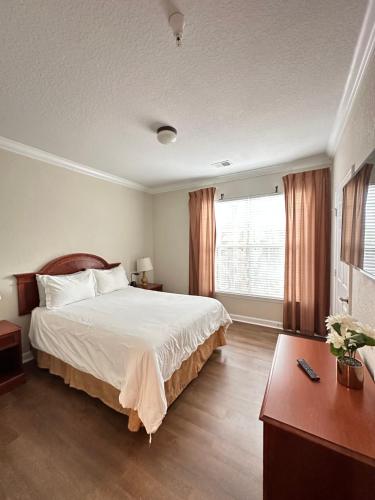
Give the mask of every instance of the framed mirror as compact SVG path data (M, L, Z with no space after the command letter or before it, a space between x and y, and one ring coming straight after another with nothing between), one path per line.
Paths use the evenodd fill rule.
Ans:
M341 260L363 271L368 275L375 279L375 149L373 152L361 167L344 187L343 194L342 233L341 248Z

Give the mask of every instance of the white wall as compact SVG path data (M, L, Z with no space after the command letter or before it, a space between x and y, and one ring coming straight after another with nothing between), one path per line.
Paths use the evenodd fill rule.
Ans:
M188 192L200 188L193 188L157 194L153 198L154 248L155 276L157 281L163 283L165 291L188 293L189 283L189 229ZM217 188L216 194L218 198L222 192L227 198L273 193L277 184L279 188L279 193L283 191L282 176L295 169L300 165L300 170L306 168L307 163L311 169L311 159L308 163L305 159L285 165L283 173L263 175L255 174L245 179L228 181L224 183L210 183ZM231 314L264 320L271 325L280 325L282 321L282 301L254 298L236 295L217 294L217 298L222 302ZM322 165L320 157L320 163L315 164L320 167L330 166L326 157L326 164Z
M29 315L19 318L17 313L18 307L14 274L35 271L52 259L69 253L84 252L96 254L103 257L110 262L122 261L129 272L135 269L135 259L144 255L153 257L152 202L150 195L137 191L8 152L0 149L0 294L3 298L0 302L0 319L7 319L23 326L24 351L28 351L27 335Z
M375 149L375 53L373 53L358 91L347 123L337 149L334 159L334 188L337 189L347 173L354 164L357 169ZM352 312L355 317L375 327L375 281L357 270L353 269L352 294ZM375 349L367 349L368 362L372 365L373 374L375 372Z

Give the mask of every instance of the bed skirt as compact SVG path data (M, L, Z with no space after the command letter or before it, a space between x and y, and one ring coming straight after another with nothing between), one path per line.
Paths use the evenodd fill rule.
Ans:
M50 373L62 377L65 383L74 388L85 392L89 395L99 399L108 406L121 413L128 415L128 429L136 433L142 425L141 421L136 410L124 408L119 404L119 397L120 391L111 385L75 368L59 359L47 353L35 349L37 363L40 368L48 369ZM213 334L191 354L189 358L184 361L179 369L174 372L170 379L165 382L165 392L168 406L170 406L190 382L197 377L200 371L215 349L226 344L225 337L225 333L226 327L222 327Z

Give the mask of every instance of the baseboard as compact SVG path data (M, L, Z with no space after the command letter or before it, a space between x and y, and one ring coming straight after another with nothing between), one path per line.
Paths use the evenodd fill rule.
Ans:
M232 320L245 323L252 324L259 326L261 326L273 328L281 330L283 330L283 327L281 322L259 318L242 315L232 314L230 314Z
M33 359L33 355L31 351L27 351L22 354L22 362L25 363L26 363L32 360Z

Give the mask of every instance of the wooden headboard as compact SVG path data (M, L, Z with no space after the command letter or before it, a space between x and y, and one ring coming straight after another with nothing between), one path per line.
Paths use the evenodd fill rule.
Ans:
M84 253L75 253L56 258L48 263L37 272L35 273L16 274L17 284L19 315L25 315L30 313L33 309L39 305L39 296L36 279L36 274L53 275L59 275L70 274L90 268L101 269L109 269L119 265L119 263L109 264L102 258L95 255Z

